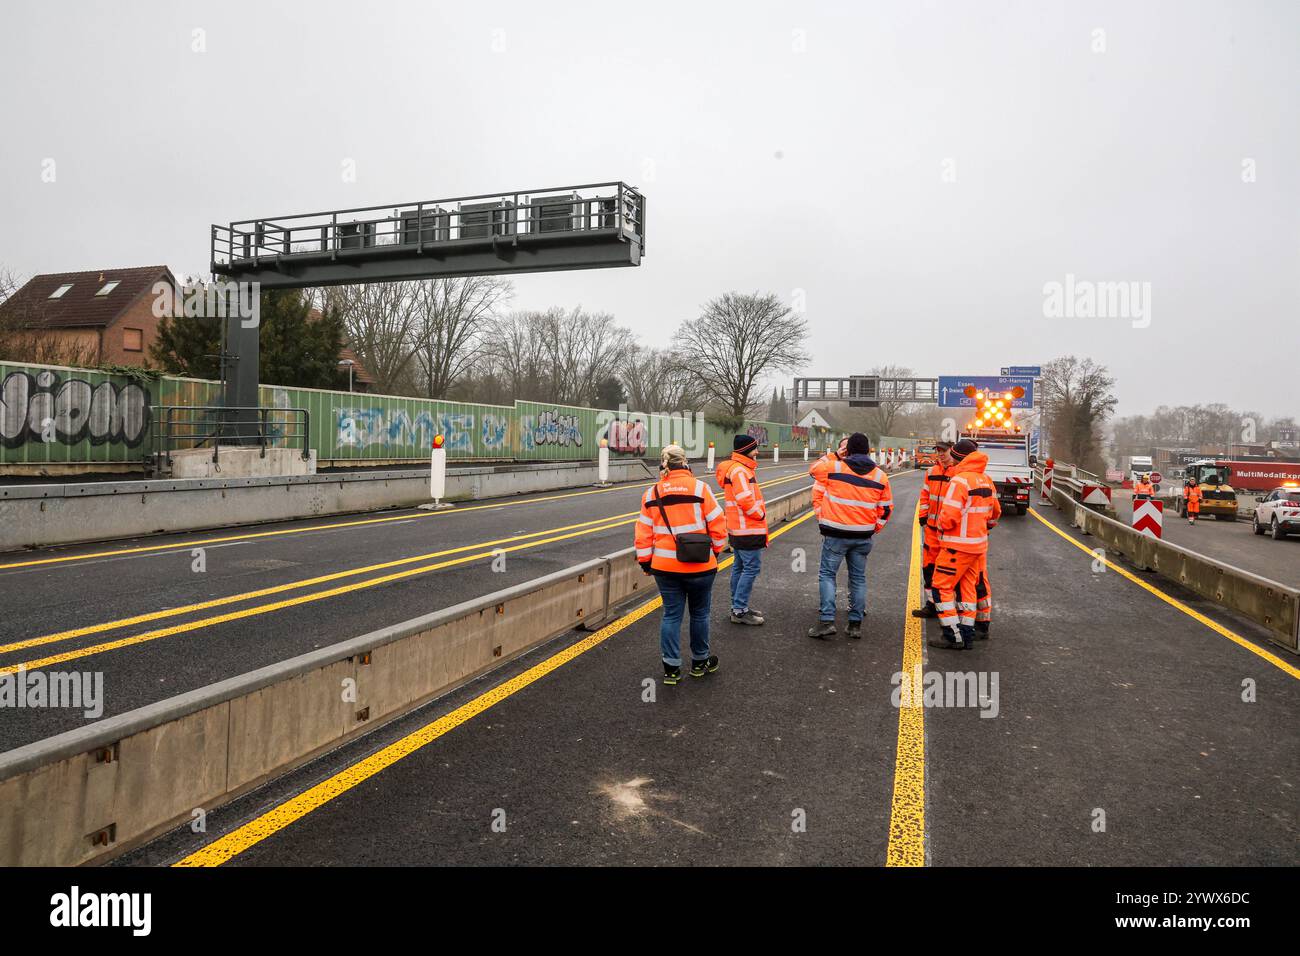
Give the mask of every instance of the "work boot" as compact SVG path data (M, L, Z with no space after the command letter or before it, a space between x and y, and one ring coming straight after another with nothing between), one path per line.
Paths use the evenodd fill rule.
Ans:
M912 610L911 615L918 618L935 618L938 616L935 604L927 601L922 608Z
M846 633L847 637L854 639L861 639L862 635L862 621L853 621L849 621Z
M973 625L961 624L959 630L961 637L967 648L971 647L976 637L975 629Z
M976 639L985 640L989 639L990 629L990 622L984 621L977 621L974 626L974 630Z
M733 610L730 617L731 623L736 624L756 626L760 626L765 623L764 618L752 609L748 609L739 613Z
M680 681L681 675L681 670L679 665L672 665L664 662L664 674L663 683L666 685L675 685Z
M944 627L940 636L929 638L927 642L929 646L946 649L959 650L967 649L968 645L956 627Z
M810 628L807 635L812 638L822 639L826 639L836 634L836 629L834 621L819 621L816 625Z
M700 660L693 660L689 675L696 678L703 677L708 673L712 673L718 670L719 660L717 656L711 656L706 659Z

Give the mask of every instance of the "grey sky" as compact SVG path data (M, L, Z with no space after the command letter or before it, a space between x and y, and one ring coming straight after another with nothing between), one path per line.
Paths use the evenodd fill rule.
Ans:
M1091 355L1117 374L1121 415L1177 403L1220 401L1269 415L1300 414L1294 385L1300 332L1300 4L1293 2L1006 2L537 4L533 3L20 2L3 5L0 60L5 135L0 147L0 264L24 273L163 263L183 273L206 268L208 223L323 209L618 179L643 187L648 199L647 257L640 269L518 277L516 307L579 304L612 313L655 346L707 299L727 289L805 293L815 359L807 374L848 374L889 362L926 374L995 374L1003 364L1035 364L1067 352ZM1043 285L1077 280L1150 282L1150 327L1122 318L1045 318ZM42 162L56 160L56 182L42 183ZM343 183L343 160L356 160L356 183ZM206 53L192 52L194 30L203 29ZM1244 161L1253 159L1255 182L1242 182Z

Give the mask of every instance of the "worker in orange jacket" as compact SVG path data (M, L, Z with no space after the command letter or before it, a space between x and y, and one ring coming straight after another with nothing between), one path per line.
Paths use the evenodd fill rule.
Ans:
M870 456L870 442L864 434L856 433L848 438L843 456L833 461L821 460L811 470L815 485L822 485L823 492L817 517L823 538L819 576L820 613L818 622L807 633L812 638L825 639L836 633L836 579L840 562L847 562L849 585L848 638L861 639L866 600L866 565L874 535L884 528L892 513L893 501L888 477Z
M1194 481L1189 481L1185 488L1185 496L1186 500L1185 507L1189 525L1194 525L1201 508L1202 493L1199 484Z
M749 602L754 583L760 573L763 549L767 548L768 534L765 505L762 490L756 479L756 460L752 457L757 447L757 440L746 434L734 435L732 456L719 464L716 470L716 478L724 494L724 505L728 538L733 554L731 581L731 624L762 626L764 617L750 607Z
M949 453L953 443L946 440L940 440L933 445L937 460L927 471L921 488L918 512L918 523L924 529L922 570L923 574L923 607L912 611L912 616L926 618L937 617L932 581L935 564L939 551L939 532L937 526L943 498L946 490L952 463Z
M1135 503L1140 500L1149 500L1155 496L1155 486L1151 483L1149 475L1144 474L1139 476L1138 481L1134 483L1133 490L1133 500Z
M810 466L809 474L813 478L812 499L812 505L814 513L819 515L822 501L825 491L824 481L818 480L818 469L842 460L847 454L848 436L840 440L836 451L829 451Z
M977 635L976 620L982 602L986 611L992 608L987 586L987 563L988 533L1002 515L996 487L985 473L988 459L973 439L963 438L948 452L953 462L937 523L940 547L932 582L937 597L936 608L944 634L927 642L932 646L954 649L970 649ZM982 584L985 598L978 597Z
M645 573L655 576L664 609L660 632L665 684L678 684L681 675L680 626L689 605L692 677L701 677L718 670L718 657L710 654L709 624L712 587L717 571L717 556L728 544L725 515L708 486L691 473L685 450L677 445L668 445L661 454L661 478L643 494L634 540L637 559Z

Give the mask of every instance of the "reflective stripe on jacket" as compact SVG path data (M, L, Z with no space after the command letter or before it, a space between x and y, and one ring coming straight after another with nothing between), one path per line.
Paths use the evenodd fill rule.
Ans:
M716 471L716 477L723 491L727 533L732 537L746 539L740 543L744 547L755 547L765 545L768 533L765 504L761 488L755 478L756 463L754 459L737 452L731 458L720 463Z
M925 543L932 547L938 547L938 534L937 523L950 475L951 469L940 464L935 464L928 469L920 492L919 513L925 517L926 528L924 534Z
M706 484L694 476L689 469L673 469L644 493L636 526L635 545L637 560L642 563L650 562L652 570L671 573L696 573L717 569L716 554L722 551L727 543L725 513ZM708 561L700 563L678 561L674 534L708 533L711 540L711 551ZM673 530L665 525L661 503Z
M983 452L975 451L952 467L937 523L940 546L965 553L986 553L988 544L988 529L994 526L1002 513L996 487L984 472L988 459Z
M829 452L815 461L808 471L814 482L811 495L813 512L820 516L822 501L826 490L824 477L819 478L819 469L829 468L832 464L840 460L836 452Z
M891 515L893 503L888 477L868 456L847 456L846 460L819 461L811 471L815 483L823 487L818 517L821 534L831 537L867 538L883 528Z

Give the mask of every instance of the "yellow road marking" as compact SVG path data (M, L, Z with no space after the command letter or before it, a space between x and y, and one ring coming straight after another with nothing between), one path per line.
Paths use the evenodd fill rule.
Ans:
M312 787L298 794L175 863L174 866L218 866L355 787L359 784L508 698L607 640L661 606L662 600L657 597L645 602L595 633L560 651L534 666ZM810 511L774 531L770 537L775 538L811 517ZM718 563L720 571L734 560L730 558Z
M922 619L911 616L911 611L920 607L919 593L922 581L920 524L913 522L904 623L904 639L896 756L886 866L925 866L925 763L924 712L921 682L922 654Z
M338 529L364 526L423 518L446 517L482 510L491 510L514 506L541 503L575 497L638 489L638 481L634 480L615 487L580 491L542 497L458 507L450 511L405 513L396 515L319 525L199 539L188 541L37 559L0 564L0 572L11 569L131 555L169 549L182 549L232 541L268 538ZM773 484L793 479L788 477L768 483Z
M522 550L587 534L598 533L632 523L639 511L584 522L395 560L258 590L75 629L0 646L0 653L7 653L107 631L295 590L314 585L454 554L552 535L526 544L498 548L502 551ZM29 670L146 642L351 592L492 556L494 552L489 551L298 597L156 630L47 657L0 667L0 674L11 673L21 668ZM770 481L765 487L794 480L800 475Z
M1041 515L1032 507L1028 512L1049 529L1093 558L1101 560L1106 566L1133 583L1212 630L1282 670L1294 678L1300 679L1300 669L1237 634L1233 631L1197 611L1158 588L1141 579L1131 572L1103 557L1099 557L1095 551L1060 529Z

